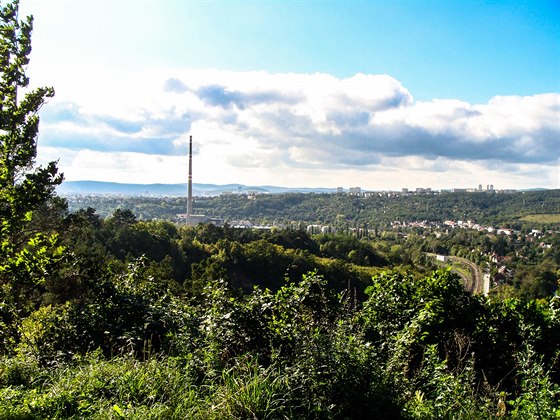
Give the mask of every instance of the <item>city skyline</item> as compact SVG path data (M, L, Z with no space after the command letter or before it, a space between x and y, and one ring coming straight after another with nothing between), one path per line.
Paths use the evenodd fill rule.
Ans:
M67 179L144 183L173 183L186 182L189 135L196 137L194 180L203 183L226 183L332 188L341 185L360 185L370 190L397 189L404 185L429 185L433 188L469 188L489 180L505 189L560 188L560 40L560 4L548 1L530 2L344 2L199 2L147 1L139 3L84 0L79 2L22 0L20 15L34 14L35 26L29 74L33 86L53 85L57 95L42 109L38 162L57 160Z

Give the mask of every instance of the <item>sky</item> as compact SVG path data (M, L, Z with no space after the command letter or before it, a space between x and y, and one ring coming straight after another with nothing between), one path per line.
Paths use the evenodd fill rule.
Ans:
M28 70L32 87L53 85L56 95L41 110L38 163L57 160L66 180L90 180L135 183L182 183L187 181L188 137L194 136L193 177L196 183L271 185L291 187L360 187L371 190L429 187L436 189L477 187L493 184L496 189L560 188L560 1L196 1L174 0L20 0L20 16L34 15L33 49Z

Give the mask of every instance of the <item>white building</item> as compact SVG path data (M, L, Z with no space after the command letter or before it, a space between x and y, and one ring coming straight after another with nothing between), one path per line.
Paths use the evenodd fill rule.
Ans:
M336 228L332 226L328 226L322 226L321 229L321 233L324 234L332 234L336 233Z
M310 234L317 234L321 233L321 225L308 225L306 229L307 233Z
M360 195L361 193L361 187L352 187L350 188L349 189L349 194L352 195Z

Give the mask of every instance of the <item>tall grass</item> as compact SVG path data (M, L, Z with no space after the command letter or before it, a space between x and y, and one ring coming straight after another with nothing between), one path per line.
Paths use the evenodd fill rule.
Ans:
M128 357L117 357L107 361L94 354L75 364L53 368L41 368L30 359L3 359L0 364L0 419L40 419L49 418L72 419L76 418L111 419L159 419L163 418L192 419L263 419L290 418L290 387L286 376L271 368L264 369L251 359L240 360L231 367L224 370L219 378L197 383L188 364L178 359L153 357L142 362Z
M14 370L14 360L4 359L0 371L4 386L0 391L0 419L35 418L120 418L159 418L190 414L199 404L195 386L191 380L187 369L170 358L160 359L152 358L143 362L126 357L121 357L105 360L95 354L73 365L61 366L57 368L26 368L27 377L16 380L17 376L9 372ZM28 365L29 361L20 361L19 364Z

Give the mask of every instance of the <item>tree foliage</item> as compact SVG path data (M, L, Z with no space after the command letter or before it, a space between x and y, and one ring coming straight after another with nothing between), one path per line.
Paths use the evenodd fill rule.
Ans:
M38 112L47 99L54 95L53 88L40 88L28 90L29 80L25 72L31 50L32 17L20 21L18 15L19 3L15 1L0 7L0 284L2 288L0 310L3 319L11 318L12 326L19 316L13 310L27 307L36 288L43 287L47 277L52 275L57 262L62 256L62 249L58 243L58 236L51 232L34 230L31 225L36 211L53 196L55 186L62 182L62 176L57 174L57 166L53 161L45 167L35 166L39 120Z
M17 233L30 218L29 214L52 195L54 187L63 180L57 173L56 163L52 162L45 167L35 167L39 121L38 112L47 99L55 95L52 88L38 88L24 93L29 84L29 80L25 73L31 50L32 17L22 21L18 20L18 2L16 1L1 8L0 13L1 22L0 27L0 215L3 221L3 233L14 240Z

